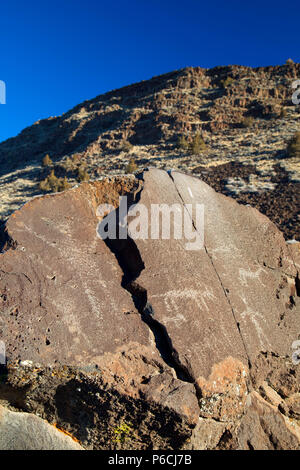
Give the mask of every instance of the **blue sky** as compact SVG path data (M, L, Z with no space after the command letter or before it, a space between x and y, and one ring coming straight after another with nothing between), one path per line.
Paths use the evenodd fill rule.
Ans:
M59 115L81 102L104 92L160 74L187 66L213 67L217 65L238 64L255 66L281 64L289 57L300 63L300 38L299 33L300 3L288 0L284 2L270 1L222 1L172 0L113 0L106 2L99 0L10 0L10 2L1 2L0 17L1 60L0 65L0 79L7 83L7 105L0 105L0 141L17 134L25 127L42 118Z

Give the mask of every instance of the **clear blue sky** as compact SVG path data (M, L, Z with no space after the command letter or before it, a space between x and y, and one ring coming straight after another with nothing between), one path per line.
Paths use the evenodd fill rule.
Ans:
M237 64L257 66L263 65L282 64L290 57L300 63L300 1L251 1L143 0L11 0L1 3L0 14L1 59L0 66L0 80L5 80L7 87L7 105L0 105L0 141L15 135L25 127L42 118L61 114L82 101L92 98L101 93L160 74L187 66L212 67L218 65Z

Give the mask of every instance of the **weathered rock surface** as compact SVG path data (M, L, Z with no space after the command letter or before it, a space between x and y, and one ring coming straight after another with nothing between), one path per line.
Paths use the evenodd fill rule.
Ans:
M252 392L248 397L245 415L243 417L237 435L237 444L239 449L244 450L270 450L274 449L278 450L295 449L299 448L300 436L300 428L283 415L279 413L277 408L265 402L256 392Z
M282 235L272 222L253 208L241 206L231 199L221 196L199 179L176 172L169 173L154 169L143 173L142 180L121 178L87 184L57 195L36 198L12 215L7 223L3 246L5 250L0 257L0 337L6 344L8 365L0 389L0 399L18 408L38 415L75 436L85 448L200 448L299 448L299 402L300 386L298 366L292 363L292 343L298 339L300 324L299 284L294 244L287 246ZM97 237L97 206L102 203L110 203L117 209L119 195L128 195L130 201L143 204L150 210L152 204L205 204L204 248L187 251L185 239L155 240L118 240L106 242ZM194 227L200 231L195 214L191 213Z
M13 412L6 409L0 405L0 449L3 450L84 450L79 444L70 437L66 435L62 432L36 416L25 413Z

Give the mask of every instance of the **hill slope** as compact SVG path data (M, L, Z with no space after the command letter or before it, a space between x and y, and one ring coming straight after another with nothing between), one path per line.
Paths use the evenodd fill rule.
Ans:
M139 169L149 166L180 169L198 175L219 191L232 196L241 202L250 203L269 216L285 234L286 238L300 238L300 221L298 216L300 185L300 162L295 158L287 158L286 147L288 141L298 129L299 106L293 105L291 83L300 76L300 64L289 64L281 66L256 68L237 66L217 67L213 69L189 68L173 72L99 96L83 103L61 116L39 121L15 137L0 144L0 217L5 218L27 200L40 192L39 183L51 170L42 168L42 158L48 153L53 161L53 167L57 176L67 176L71 184L76 182L78 166L84 162L92 179L98 179L107 174L124 174L130 158L134 158ZM187 150L179 149L177 143L180 136L190 140L198 133L202 134L208 150L193 156Z

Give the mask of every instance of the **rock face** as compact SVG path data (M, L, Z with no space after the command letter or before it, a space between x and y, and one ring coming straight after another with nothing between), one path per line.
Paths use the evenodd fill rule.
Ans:
M240 206L233 200L218 194L203 181L176 171L168 172L152 169L135 178L116 178L83 185L63 193L34 199L10 217L3 238L4 253L0 257L0 316L1 338L5 343L8 363L0 385L0 399L19 409L36 414L72 434L87 449L123 448L216 449L299 448L299 367L292 362L292 343L298 339L300 323L299 310L299 244L287 246L282 235L272 222L253 208ZM204 247L187 251L185 239L134 239L100 240L96 231L99 220L97 208L102 203L113 204L117 216L120 195L127 195L130 202L139 204L150 211L154 204L178 205L200 235L201 227L195 212L195 204L204 204ZM185 204L190 204L194 211L188 213ZM149 234L155 223L150 219Z
M60 431L37 417L26 413L12 412L0 406L0 449L3 450L83 450L83 448L70 437L64 434Z

